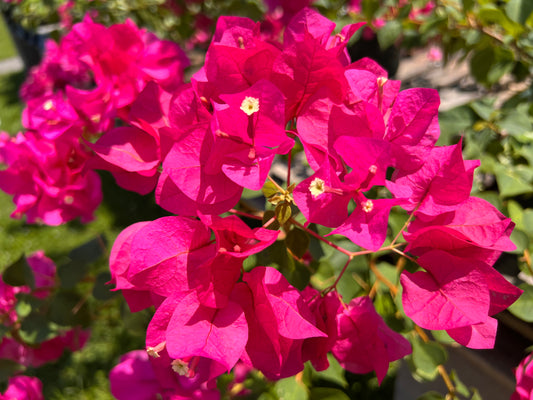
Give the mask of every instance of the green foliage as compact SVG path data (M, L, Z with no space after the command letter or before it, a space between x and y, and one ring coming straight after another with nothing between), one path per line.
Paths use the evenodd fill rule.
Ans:
M411 341L413 351L410 360L411 367L416 376L424 380L434 380L438 375L438 366L444 364L447 359L447 354L443 346L435 342L424 342L416 338Z

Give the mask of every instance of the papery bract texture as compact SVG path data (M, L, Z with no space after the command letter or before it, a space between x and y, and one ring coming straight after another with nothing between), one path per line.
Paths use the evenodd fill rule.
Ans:
M362 374L375 371L378 382L382 382L388 370L389 363L402 358L411 353L411 347L408 341L401 335L391 330L375 310L369 297L360 297L352 300L346 309L341 309L337 316L337 339L332 350L333 355L345 369L353 373Z

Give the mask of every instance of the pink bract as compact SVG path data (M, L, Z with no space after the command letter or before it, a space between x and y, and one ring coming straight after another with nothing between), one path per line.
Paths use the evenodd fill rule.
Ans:
M408 341L401 335L391 330L375 310L369 297L360 297L352 300L346 309L342 309L337 315L337 330L338 338L332 350L333 355L346 370L359 374L375 371L379 382L382 382L387 372L390 362L400 359L411 353L411 347Z
M3 394L0 394L0 400L16 400L20 399L29 400L45 400L42 391L42 382L36 377L25 376L21 375L22 376L16 376L9 378L8 386L6 390Z
M530 400L533 395L533 356L530 354L523 359L515 370L516 383L516 387L514 392L512 395L510 400Z

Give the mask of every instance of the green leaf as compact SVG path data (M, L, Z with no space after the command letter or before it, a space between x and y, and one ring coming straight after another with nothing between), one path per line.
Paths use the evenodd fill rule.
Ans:
M514 66L514 58L513 54L510 50L503 48L488 46L474 51L473 55L470 61L470 70L473 77L478 81L489 86L494 84L504 75L512 70Z
M524 291L518 300L509 307L508 309L512 314L526 322L533 322L533 312L530 310L533 310L533 286L524 283L518 286L520 289L524 290Z
M89 325L91 321L90 315L86 300L82 298L79 294L69 291L65 291L61 292L58 292L52 299L50 303L47 316L50 321L62 326L80 326L85 327Z
M262 222L263 225L267 223L269 221L274 217L275 217L275 212L272 210L266 210L263 215ZM275 220L269 224L266 229L275 230L279 230L280 228L280 223L276 220Z
M533 186L523 179L523 178L519 173L519 169L515 167L497 165L495 168L495 174L501 197L513 197L522 194L533 192Z
M482 399L481 395L480 395L478 390L474 388L472 388L473 394L470 400L482 400Z
M466 106L460 106L444 112L439 113L439 122L441 133L438 143L438 145L448 145L456 143L458 137L462 136L465 130L470 129L476 120L476 116L473 110L470 107Z
M275 209L275 214L277 219L280 224L283 224L289 220L292 214L291 208L290 204L286 202L282 202L277 205Z
M533 128L530 118L529 113L529 104L520 104L520 105L506 113L502 119L498 123L501 129L505 131L508 134L515 136L523 135L525 133L530 132Z
M351 400L344 392L339 389L334 388L318 387L312 387L310 395L310 400Z
M402 26L400 20L390 20L382 27L377 31L377 36L379 45L382 50L386 50L388 48L393 45L400 36L402 32Z
M280 400L307 400L309 397L306 387L304 385L297 381L294 376L288 378L282 379L276 382L274 387L274 391Z
M242 199L252 199L257 198L262 196L262 195L261 191L256 191L245 188L244 189L241 196Z
M19 259L5 269L2 276L3 281L7 284L13 286L28 286L34 289L35 285L35 281L32 269L28 264L26 260L25 256L21 256Z
M522 217L523 217L523 221L524 229L529 235L533 235L533 209L529 208L525 210L524 211Z
M494 103L495 99L493 98L486 98L471 102L470 106L476 113L479 117L486 121L491 120L495 111Z
M337 384L342 387L347 387L348 383L345 377L345 371L343 367L339 363L331 353L328 353L327 358L328 356L329 365L328 369L321 371L314 371L313 369L313 374L316 378L326 380Z
M16 312L19 318L24 318L28 316L31 312L32 310L32 306L30 302L25 301L22 299L17 299L17 301L15 307Z
M69 253L69 258L75 263L81 264L84 263L89 264L94 262L98 260L105 255L106 249L106 241L104 237L99 235L93 239L74 249Z
M451 338L445 330L432 330L431 333L434 339L440 343L447 344L455 344L456 342L455 340Z
M528 248L530 240L527 234L521 230L515 228L511 234L510 239L516 246L516 247L517 248L509 253L517 254L521 254L525 251L524 250Z
M278 193L279 191L277 187L274 183L270 181L266 181L262 188L262 191L265 197L268 198Z
M38 344L54 336L54 330L50 327L50 323L44 315L37 313L32 313L23 320L20 328L19 333L22 339L27 343L31 345Z
M533 2L530 0L509 0L505 7L505 11L508 17L512 20L518 23L523 25L529 17L533 11Z
M287 254L286 261L280 267L280 272L283 274L290 284L300 290L303 290L309 283L311 273L308 268L304 265L296 260L286 251L284 252Z
M524 230L525 227L523 221L523 215L524 211L521 205L517 202L513 200L509 200L507 203L507 209L509 217L515 224L515 229L519 229Z
M23 366L14 361L9 360L5 359L0 359L0 381L5 382L11 377L15 375L24 370Z
M95 238L72 250L68 255L69 260L67 263L63 264L58 267L58 275L62 288L70 289L74 287L78 282L84 278L88 271L90 265L101 258L105 254L106 248L106 242L104 237L99 235Z
M93 296L97 299L103 301L108 300L119 293L115 291L111 291L112 287L107 284L111 279L111 274L108 272L101 272L96 278L95 283L93 289Z
M434 391L430 391L417 398L417 400L445 400L445 397L441 394L439 393Z
M463 10L466 11L470 11L475 3L475 1L473 0L462 0Z
M459 378L456 371L452 370L449 375L455 386L457 393L458 393L465 397L469 397L470 396L470 392L469 390Z
M414 338L412 342L413 351L412 352L412 360L418 374L427 379L432 380L438 375L437 367L440 365L445 363L447 358L447 354L443 346L435 342L430 342L426 343Z
M296 257L301 259L308 250L310 242L309 236L306 232L299 228L293 227L287 234L285 241L288 249L293 253Z

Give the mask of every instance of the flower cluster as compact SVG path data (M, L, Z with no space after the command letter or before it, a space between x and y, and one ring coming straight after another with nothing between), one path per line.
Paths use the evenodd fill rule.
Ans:
M399 90L401 82L389 80L384 70L368 58L351 64L345 52L346 43L361 24L350 25L332 37L334 23L307 8L290 20L281 43L275 44L263 40L257 24L245 18L221 17L203 66L192 78L192 82L170 92L155 84L149 84L130 107L129 125L110 130L91 146L103 166L114 174L119 185L145 194L155 188L156 203L176 215L138 223L125 229L114 243L110 263L114 284L121 289L133 312L153 305L157 309L147 330L147 352L180 375L180 389L209 390L217 376L232 369L239 361L262 372L270 380L296 375L309 360L318 371L328 367L327 353L331 352L344 368L355 373L375 372L381 382L391 362L411 353L407 339L387 327L367 297L354 298L346 304L335 291L321 293L311 287L299 292L278 270L264 265L244 270L243 259L273 245L279 231L262 228L249 229L237 216L219 217L237 204L244 188L258 191L266 182L274 156L289 153L298 139L314 173L278 198L274 204L296 205L309 222L333 228L330 234L341 234L369 252L384 249L391 207L399 206L410 214L405 244L392 242L388 250L404 245L422 271L402 274L404 312L425 329L444 329L459 342L470 347L493 347L497 321L490 317L510 305L522 293L491 268L499 253L514 249L509 237L513 224L486 201L470 197L474 169L479 162L462 160L461 145L435 147L439 134L437 115L440 98L434 89ZM166 393L175 386L158 377L159 393Z
M167 90L174 90L182 83L183 69L189 64L183 52L175 43L160 40L151 33L138 28L130 21L107 28L86 17L84 21L73 26L72 30L57 43L51 40L46 41L46 51L43 62L32 70L21 89L21 98L27 103L21 119L26 132L10 139L5 133L0 138L0 161L8 166L0 174L0 189L14 196L16 208L12 216L19 218L25 214L29 223L41 222L50 225L58 225L78 217L84 222L91 219L102 198L99 177L90 164L91 152L88 145L104 132L114 127L116 119L127 116L132 103L149 82L155 82Z
M511 305L522 294L492 267L500 253L515 248L509 237L514 224L487 201L470 196L474 171L480 162L462 160L461 143L450 146L435 146L439 136L437 91L430 89L400 90L400 82L389 79L384 69L367 58L352 63L346 51L347 42L363 24L351 24L334 35L335 24L309 8L302 9L288 22L280 42L265 39L259 24L241 17L221 17L201 68L187 84L181 83L182 54L178 48L137 29L131 22L106 28L86 19L62 40L59 46L76 52L63 65L81 63L79 68L54 67L60 60L44 62L42 83L26 87L28 105L23 119L29 133L14 139L2 138L0 156L9 167L1 173L8 177L27 176L48 198L29 190L15 198L20 211L57 224L89 210L99 197L97 189L88 190L63 169L89 175L94 167L110 171L119 186L144 195L154 191L157 205L176 215L130 225L116 239L109 258L113 285L121 290L132 312L154 306L155 312L146 332L146 353L128 353L111 373L112 391L118 399L128 397L135 388L147 398L218 398L215 379L238 365L259 370L267 379L276 380L298 374L309 360L316 370L328 369L330 352L345 369L354 373L374 372L381 383L391 363L411 353L411 346L405 337L389 328L373 306L372 295L344 299L335 287L353 257L389 249L410 260L410 271L401 272L403 312L422 328L445 331L458 342L473 349L493 347L497 322L492 316ZM336 248L341 249L309 228L309 223L331 228L328 235L342 235L363 250L343 253L350 256L337 281L321 292L310 286L300 290L290 284L286 276L272 266L244 264L247 259L267 250L299 228ZM253 229L235 215L244 190L260 191L266 185L274 158L289 155L300 145L311 170L307 178L286 186L274 183L275 192L266 196L275 209L272 218ZM34 166L18 160L24 152L36 151L45 146L54 166L35 172L49 161L45 156ZM389 217L393 207L408 215L404 225L389 243ZM26 180L5 179L16 195ZM80 86L64 85L61 77L68 70ZM307 223L297 223L290 214L300 210ZM125 381L143 377L130 387Z

